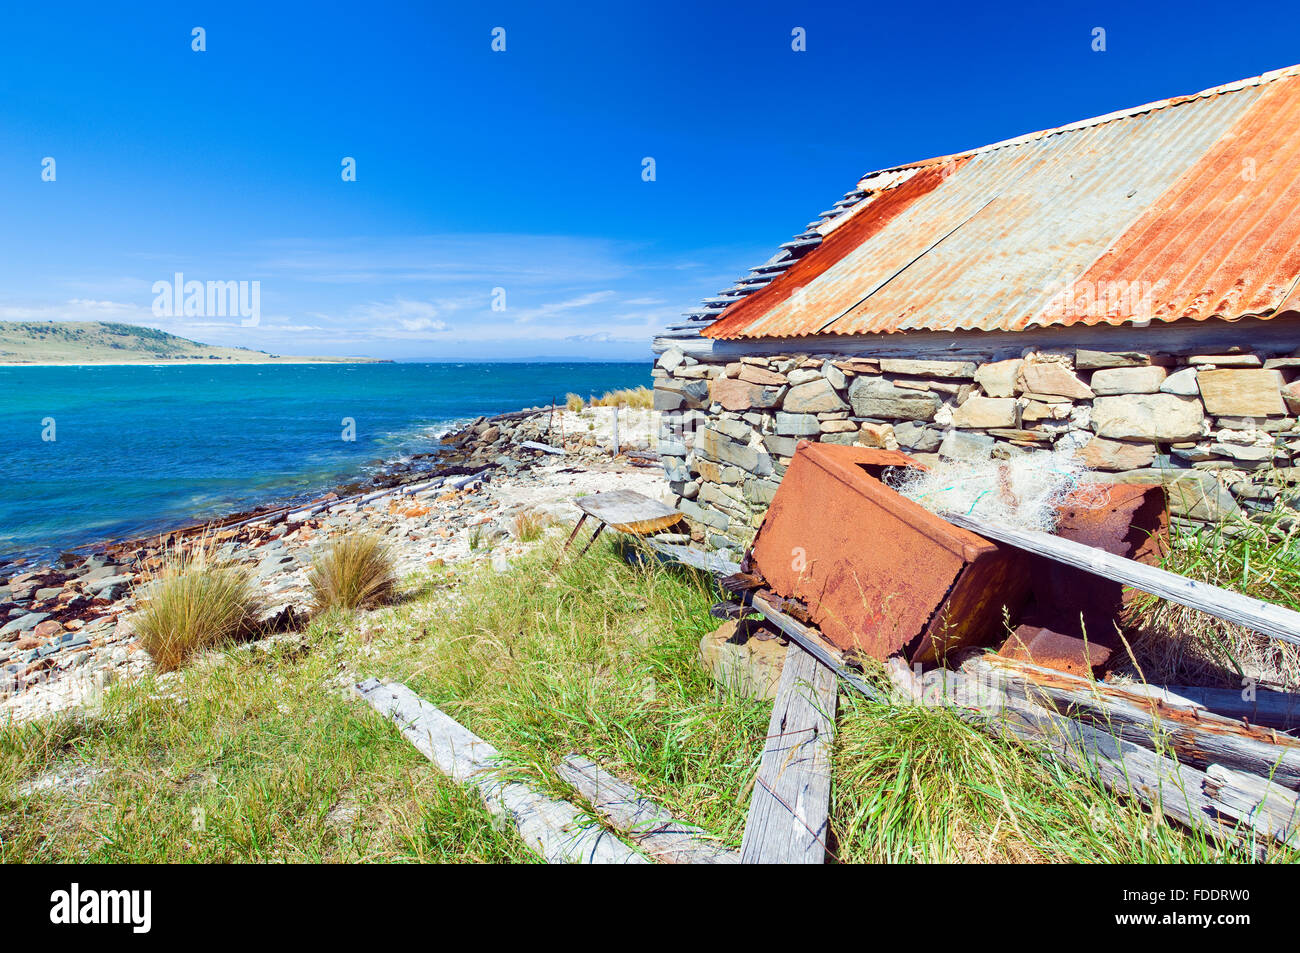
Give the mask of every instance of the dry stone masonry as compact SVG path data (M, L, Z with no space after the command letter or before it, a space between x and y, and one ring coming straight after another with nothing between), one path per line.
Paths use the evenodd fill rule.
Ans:
M1300 351L1169 354L1155 352L1025 348L1019 355L977 354L949 359L864 358L822 353L696 359L672 347L661 355L654 370L656 409L662 412L659 449L670 486L700 541L738 555L751 540L800 439L902 450L921 460L1005 457L1047 449L1072 449L1105 480L1164 484L1176 522L1219 521L1243 508L1270 507L1281 489L1300 482Z

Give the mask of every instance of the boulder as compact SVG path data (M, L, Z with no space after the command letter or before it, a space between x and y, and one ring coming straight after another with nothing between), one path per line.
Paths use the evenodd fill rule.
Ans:
M1142 366L1151 364L1151 358L1149 354L1129 351L1121 352L1114 352L1079 349L1075 353L1075 367L1079 370L1090 370Z
M954 429L946 432L938 450L940 457L957 460L988 460L996 443L994 437Z
M919 420L931 420L941 405L940 397L932 393L899 388L887 381L879 378L857 378L849 388L849 398L856 416L892 419Z
M714 631L702 636L699 647L701 663L718 683L753 698L765 700L774 698L780 679L787 648L786 644L772 633L768 626L755 620L726 621Z
M983 429L1005 427L1015 427L1017 423L1017 401L1013 398L1000 398L972 396L957 407L953 414L953 426L965 429Z
M937 451L943 439L943 435L939 430L909 421L894 425L893 429L896 440L901 447L915 452L932 452Z
M1198 397L1200 392L1197 380L1197 372L1195 368L1188 367L1167 376L1158 388L1160 392L1189 397Z
M862 424L858 441L862 445L867 447L888 450L899 450L899 444L892 425L867 422Z
M919 360L883 358L880 362L881 370L887 373L926 377L955 378L974 378L978 366L972 361Z
M790 413L814 413L845 410L849 407L835 390L826 378L818 374L815 380L792 386L786 394L782 406L784 410Z
M740 411L756 408L762 409L776 407L780 402L782 388L762 385L739 379L720 377L711 380L708 385L711 400L720 404L725 410Z
M1274 370L1228 368L1198 371L1197 376L1201 397L1207 411L1214 416L1226 415L1249 417L1260 417L1286 414L1286 409L1280 390L1282 384L1279 373Z
M1092 377L1090 386L1095 395L1143 394L1158 393L1166 377L1166 371L1162 366L1146 366L1124 367L1097 370Z
M1079 453L1080 460L1090 469L1105 471L1123 471L1149 467L1155 459L1156 447L1151 444L1128 442L1094 436Z
M1283 386L1280 391L1282 397L1290 413L1295 414L1300 414L1300 380L1297 380Z
M1194 441L1202 435L1205 419L1200 401L1168 394L1134 395L1097 397L1092 406L1091 427L1098 436L1121 440L1173 442Z
M765 386L783 386L787 381L784 376L767 368L746 364L741 364L737 375L740 380Z
M1060 396L1076 399L1091 399L1094 395L1092 390L1085 384L1064 364L1056 361L1026 361L1022 367L1017 386L1021 391L1035 394Z
M821 432L820 422L814 414L795 414L780 412L775 415L775 431L777 435L786 436L811 436Z
M1024 363L1022 359L1017 358L984 364L975 373L975 379L988 397L1011 397L1015 395L1016 382Z

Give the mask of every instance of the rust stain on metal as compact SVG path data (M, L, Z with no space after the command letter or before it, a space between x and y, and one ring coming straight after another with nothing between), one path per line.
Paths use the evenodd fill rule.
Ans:
M1101 672L1112 655L1110 648L1077 637L1063 634L1041 626L1019 625L998 652L1002 657L1031 662L1037 665L1084 677Z
M925 168L898 186L865 200L868 204L825 238L820 245L789 268L776 280L761 290L745 297L720 314L718 320L702 332L707 337L726 338L777 305L786 301L878 232L918 198L929 193L967 160L961 159L948 165Z
M1017 554L947 522L883 485L870 471L913 462L905 454L861 448L801 442L773 500L752 550L752 563L776 594L805 603L809 618L833 645L883 659L901 651L914 661L933 661L957 646L987 643L997 637L1005 605L1014 613L1023 597L1024 577Z
M716 339L771 338L933 331L1017 331L1032 327L1274 317L1300 311L1300 218L1293 214L1300 183L1300 66L914 165L922 171L894 185L886 169L874 176L890 183L779 279L733 306L702 333Z

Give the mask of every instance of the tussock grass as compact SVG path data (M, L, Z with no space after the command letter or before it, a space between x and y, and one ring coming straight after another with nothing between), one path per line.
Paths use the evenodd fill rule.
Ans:
M216 558L206 545L201 543L192 548L166 555L161 569L141 587L142 609L132 620L138 639L151 656L158 670L164 673L179 668L195 653L254 632L263 603L247 570Z
M554 518L545 513L534 511L525 511L516 515L512 522L512 533L519 540L525 542L533 542L541 538L547 528L555 524Z
M585 403L582 397L574 393L568 393L565 399L565 406L568 411L575 412L580 411L585 408Z
M314 559L308 581L314 610L319 613L332 609L353 610L378 606L390 600L397 586L393 557L387 546L377 537L361 533L349 533L339 539Z
M678 815L738 847L772 708L714 683L697 661L699 639L718 624L706 611L715 598L711 581L689 571L625 565L608 541L550 571L561 541L538 547L508 572L445 573L419 582L417 594L367 614L323 614L311 624L298 651L230 649L221 665L188 668L166 689L156 679L110 688L101 714L0 730L0 862L27 860L166 861L191 860L383 860L528 861L533 858L510 830L494 823L473 791L446 780L387 722L342 689L370 675L401 681L502 751L508 774L559 795L569 793L552 768L569 751L584 752ZM841 861L959 860L1164 862L1242 859L1108 794L1092 781L1059 769L1031 750L988 736L945 711L873 703L847 692L841 696L832 777L833 850ZM24 786L48 773L92 770L98 779L89 787L28 793Z
M619 406L649 409L653 408L654 398L653 390L644 386L639 386L635 388L626 388L609 391L599 398L593 398L589 401L591 406ZM569 409L582 409L570 407Z
M1141 631L1132 644L1143 677L1154 684L1212 684L1239 688L1244 678L1267 682L1295 690L1300 687L1300 647L1285 644L1193 609L1148 596L1135 603L1135 619ZM1300 514L1292 507L1300 506L1300 493L1291 492L1273 510L1230 520L1199 532L1177 535L1163 565L1171 571L1300 612Z

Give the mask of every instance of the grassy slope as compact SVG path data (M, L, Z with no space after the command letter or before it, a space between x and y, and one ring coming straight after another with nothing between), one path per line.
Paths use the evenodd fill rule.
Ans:
M218 361L233 363L296 362L307 361L339 361L352 359L284 357L250 349L203 344L152 328L108 322L0 322L0 364L86 364L153 363L168 361Z
M99 716L0 730L0 860L178 861L375 860L531 861L532 857L510 830L500 830L472 794L441 777L392 727L347 694L344 685L370 675L399 679L497 746L511 759L511 770L560 793L551 765L571 750L585 751L680 815L738 845L770 708L716 687L695 660L699 637L717 623L706 614L714 595L696 576L629 568L605 545L551 574L555 537L509 574L482 573L456 582L446 575L410 584L402 605L356 616L337 614L314 621L302 642L267 654L235 649L178 675L111 691ZM848 693L841 698L833 791L834 851L844 861L980 860L1160 862L1229 859L1198 839L1017 748L990 739L944 712L872 704ZM22 786L49 773L100 772L82 787L29 793Z

